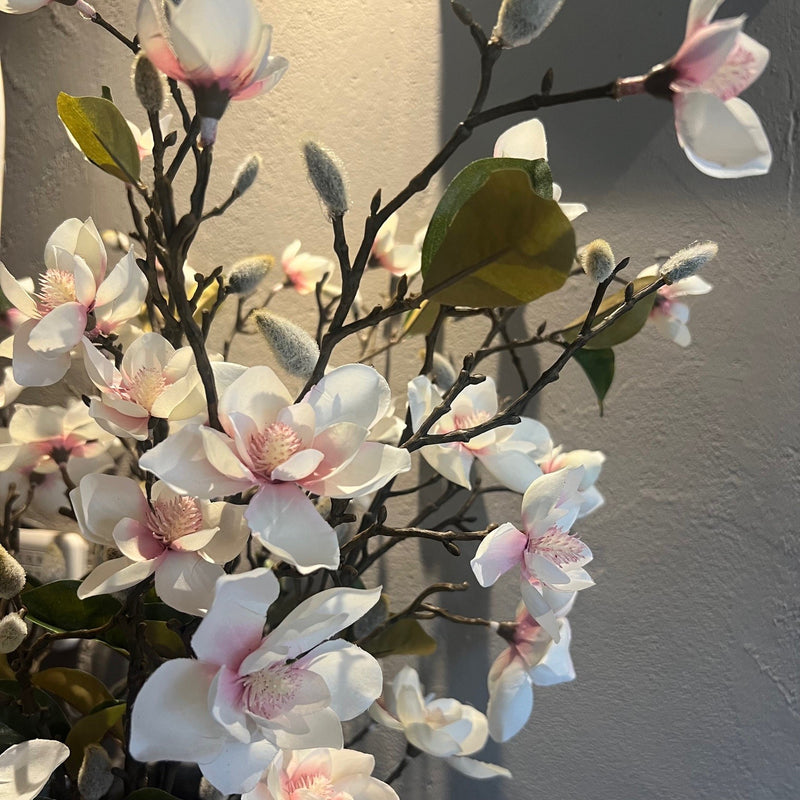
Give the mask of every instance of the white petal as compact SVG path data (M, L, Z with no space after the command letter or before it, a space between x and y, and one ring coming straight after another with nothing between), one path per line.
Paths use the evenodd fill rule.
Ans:
M474 558L470 562L473 571L481 586L486 587L493 585L499 578L503 574L513 567L522 563L523 556L528 539L527 535L518 530L511 523L505 523L483 538Z
M561 638L559 642L551 645L538 665L530 671L530 677L533 683L538 686L548 686L574 680L576 675L569 650L571 642L571 629L569 621L565 618L560 621Z
M725 0L691 0L687 16L686 33L687 37L694 33L698 28L708 24L714 16L717 10Z
M44 316L31 330L28 340L28 346L34 351L46 356L52 356L67 353L81 341L85 330L87 317L86 307L76 302L69 302L57 307Z
M179 611L199 616L205 614L211 604L214 594L214 587L217 579L225 574L221 566L208 562L194 552L181 553L169 550L160 561L155 573L155 588L159 596L166 604Z
M446 759L448 764L453 768L465 775L474 779L487 779L497 777L511 778L512 775L510 771L498 765L493 764L466 757L454 756Z
M144 303L148 288L147 281L136 262L133 250L131 250L111 271L97 290L95 312L98 322L104 330L112 328L136 316Z
M513 491L523 494L535 479L541 476L542 472L536 461L536 457L513 447L506 447L504 442L487 448L478 454L478 459L487 470L502 484Z
M141 582L151 575L156 570L157 560L133 561L124 557L103 562L91 572L78 588L77 593L78 598L82 599L103 594L110 594L127 589Z
M224 425L226 417L233 413L242 415L252 420L254 430L261 430L276 421L278 413L285 407L292 404L292 398L288 391L272 369L266 366L250 367L226 389L221 398L219 410Z
M525 726L533 709L534 695L526 666L520 658L506 659L506 664L500 673L492 679L495 669L494 664L490 673L490 694L487 710L490 737L497 742L505 742L517 734ZM502 658L510 651L504 651L497 660Z
M203 549L203 553L214 562L218 564L224 564L232 560L242 552L250 533L243 516L244 507L232 504L219 502L210 504L204 508L204 524L218 529L212 540Z
M520 582L520 588L523 602L529 613L553 639L556 643L560 641L560 630L557 618L551 607L538 589L523 577Z
M146 518L148 507L145 497L137 482L120 476L92 474L82 479L78 487L70 495L74 507L83 521L81 531L90 541L111 545L113 531L119 521L125 518L142 521Z
M471 488L470 473L475 458L467 449L454 445L432 445L421 448L420 453L427 463L437 472L448 480L467 489Z
M25 316L31 318L38 318L38 314L35 300L8 270L2 262L0 262L0 288L8 301L20 311Z
M70 753L69 748L60 742L43 739L34 739L10 746L0 757L0 800L33 800L43 788L56 768L66 760Z
M724 101L738 96L759 78L768 64L770 53L768 49L744 33L740 33L732 50L724 64L707 80L699 88L704 91L711 92Z
M107 258L102 238L92 218L90 217L84 222L76 218L68 219L57 228L47 241L45 248L45 263L48 268L56 267L52 256L55 248L61 248L72 254L78 255L88 264L98 283L103 279L106 270Z
M339 422L349 422L357 424L368 429L387 413L391 404L391 391L386 381L374 368L361 364L349 364L331 371L315 385L311 389L304 399L314 408L317 420L317 431Z
M220 754L215 759L200 763L201 772L209 782L224 795L250 791L255 785L261 775L278 753L278 748L273 744L263 739L247 743L236 742L231 740L223 740Z
M543 124L537 119L532 119L513 126L507 130L497 139L494 150L494 157L507 158L515 158L532 160L539 159L547 159L547 140Z

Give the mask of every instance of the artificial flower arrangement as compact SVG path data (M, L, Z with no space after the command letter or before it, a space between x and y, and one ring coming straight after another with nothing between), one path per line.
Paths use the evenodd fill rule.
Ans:
M511 778L507 769L475 758L490 738L503 743L523 729L531 714L534 688L572 680L570 611L579 592L592 586L590 548L571 528L604 504L597 484L605 455L588 449L565 451L525 409L575 358L601 404L614 377L614 347L632 338L649 320L679 346L690 344L684 295L705 294L712 287L696 273L718 253L713 242L688 243L663 263L631 274L603 239L578 248L571 223L586 206L564 202L549 169L544 128L537 118L517 123L498 138L493 156L467 166L447 188L425 229L411 242L398 241L397 211L428 184L476 127L562 104L648 93L673 102L679 143L696 167L715 178L764 174L772 162L769 144L754 110L737 96L762 74L769 52L742 32L744 18L714 20L721 0L691 0L685 38L675 56L643 75L558 95L548 73L539 92L503 105L487 106L493 67L506 49L531 43L549 24L564 0L504 0L490 35L455 1L451 7L477 45L482 75L473 106L439 152L393 199L374 196L357 246L343 224L350 207L342 163L316 141L303 146L309 177L331 225L334 259L302 252L299 240L282 250L280 284L264 288L273 261L260 255L204 275L187 266L201 224L227 211L257 179L259 157L244 161L226 202L209 209L206 196L215 147L224 147L228 104L273 90L288 68L287 59L271 54L271 31L252 0L140 0L135 38L129 38L82 0L57 0L116 37L133 62L134 87L149 120L143 133L107 97L59 97L58 112L78 151L126 188L132 217L130 235L99 231L92 220L68 219L46 241L42 274L33 282L0 265L5 320L2 465L3 525L0 546L0 712L6 749L0 756L0 798L167 800L175 797L177 764L194 777L195 796L240 796L246 800L389 800L408 760L425 753L476 779ZM461 558L463 543L478 543L470 564L480 592L510 573L519 585L520 604L502 621L455 614L440 597L469 587L446 582L426 587L406 606L396 607L375 583L373 567L397 545L421 538ZM428 697L411 665L385 680L382 657L432 654L436 644L422 623L432 619L488 628L507 644L487 674L489 701L486 713L453 699ZM35 507L60 514L92 544L95 562L81 581L38 581L19 564L20 526ZM582 281L593 289L589 308L572 320L517 340L507 330L513 317L569 281ZM88 671L43 664L52 647L64 639L89 641L124 655L128 675L115 687ZM423 361L400 397L373 364L402 340L417 336ZM368 733L377 724L407 739L406 756L382 781L374 775ZM436 348L446 328L465 316L485 319L488 333L454 364ZM470 508L487 490L520 495L520 517L476 530ZM55 406L17 403L23 388L57 385L70 369L81 371L89 391ZM266 309L280 287L308 297L313 332ZM270 347L269 363L241 366L228 358L234 336L259 331ZM479 364L498 354L512 362L521 386L518 396L504 399ZM366 311L361 279L369 269L388 271L389 297ZM433 490L437 499L411 520L396 520L392 498ZM220 307L235 304L235 325L220 353L206 346ZM549 345L557 355L539 375L530 375L521 353ZM339 364L337 347L347 340L361 341L361 362ZM50 0L1 0L0 11L26 14ZM173 181L193 168L191 195L178 198ZM361 731L346 743L342 724L361 719ZM444 502L461 503L444 522L433 522Z

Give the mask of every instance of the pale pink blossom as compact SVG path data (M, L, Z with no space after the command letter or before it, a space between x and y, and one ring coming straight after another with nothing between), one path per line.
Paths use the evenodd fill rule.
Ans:
M0 800L34 800L47 784L55 770L69 757L70 749L61 742L45 739L35 739L11 745L0 756Z
M301 751L284 751L278 754L255 788L242 796L242 800L398 800L397 794L390 786L371 776L375 761L374 756L352 750L323 748Z
M421 266L421 251L425 230L417 235L413 243L405 244L397 242L398 215L395 213L390 216L379 230L374 241L371 253L373 261L397 277L405 275L411 277L419 273Z
M140 159L144 159L152 155L154 144L154 139L152 129L148 126L143 130L130 120L126 120L129 128L134 137L139 153ZM162 139L166 137L171 130L172 126L173 114L164 114L159 119L159 126L161 133Z
M584 469L583 478L578 488L581 496L581 503L578 518L582 518L603 506L606 501L595 485L607 457L600 451L580 450L564 451L563 447L557 446L538 463L545 474L555 472L562 469L582 466Z
M142 441L148 438L150 419L186 420L202 412L205 406L205 398L191 348L185 347L175 350L159 333L144 333L126 349L119 369L87 341L84 348L84 362L89 378L101 392L100 398L92 398L89 413L106 430L118 436L129 437Z
M504 768L468 757L482 749L488 740L488 724L486 716L471 706L450 698L433 699L433 695L425 698L417 671L410 667L404 667L384 690L383 696L371 706L370 714L376 722L390 729L403 732L409 743L423 752L444 759L451 767L473 778L511 777L510 772Z
M543 475L530 485L522 499L522 518L524 533L509 523L502 524L483 539L470 565L481 586L487 587L494 584L501 575L515 567L519 567L522 599L531 616L558 642L560 634L554 601L545 590L553 590L557 597L592 586L594 582L582 567L593 559L590 549L576 536L569 533L580 512L582 499L580 488L586 470L580 466Z
M662 287L657 291L654 305L650 313L649 318L659 332L664 336L682 347L687 347L692 343L691 335L687 324L690 317L690 308L678 299L682 297L707 294L713 289L712 285L700 276L694 275ZM659 268L656 264L640 272L638 277L653 277L658 274Z
M537 462L552 450L552 442L545 426L531 418L523 417L518 425L502 426L481 434L464 443L452 443L422 447L420 452L431 467L450 481L466 488L471 488L470 473L473 463L476 459L499 481L513 491L522 493L542 472ZM432 426L430 434L442 434L474 427L494 417L499 409L496 385L490 377L481 383L466 387L454 400L450 410ZM442 400L443 392L425 376L418 376L409 383L408 388L412 425L415 431Z
M382 672L377 660L351 643L331 638L360 618L379 600L381 590L335 588L314 595L294 608L278 626L264 635L267 609L279 597L279 583L271 571L259 569L218 579L214 602L191 640L197 659L174 659L160 666L147 680L133 706L130 753L140 761L190 761L198 764L205 778L223 794L251 791L280 749L342 748L341 722L363 713L381 692Z
M298 404L270 367L249 367L221 396L218 415L225 433L191 423L142 456L139 466L157 475L175 490L208 499L257 489L244 512L250 528L273 555L290 563L304 574L321 568L336 569L339 564L339 547L335 532L317 511L306 493L337 498L353 498L365 495L385 485L394 476L411 468L408 451L368 440L371 428L387 414L391 401L389 385L373 368L353 363L330 371Z
M45 386L59 381L69 369L71 351L84 339L109 334L139 313L147 292L147 281L138 266L132 249L114 268L108 271L105 246L90 217L84 223L77 219L66 220L51 236L45 248L45 272L39 276L39 292L31 292L0 263L0 287L8 300L25 318L13 336L1 343L0 355L12 358L14 378L22 386Z
M295 240L284 249L281 258L281 266L287 278L298 293L304 295L314 292L317 284L326 276L330 276L334 270L333 262L323 256L317 256L304 252L300 252L301 244L300 240Z
M84 478L69 495L81 532L89 541L120 551L121 556L102 563L84 580L77 591L80 598L126 590L154 574L156 591L164 602L183 613L203 615L210 605L216 580L224 574L223 565L241 553L250 533L243 521L243 507L221 502L212 503L176 494L159 481L153 485L149 502L138 482L119 476L92 474Z

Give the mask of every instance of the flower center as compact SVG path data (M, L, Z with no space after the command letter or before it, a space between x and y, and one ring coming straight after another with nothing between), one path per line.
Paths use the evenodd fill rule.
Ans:
M75 279L72 273L59 269L51 268L39 277L38 311L43 315L66 303L77 301L75 286Z
M527 550L530 554L542 556L557 566L561 567L568 564L583 563L585 560L586 546L577 536L573 536L554 525L541 537L529 540Z
M281 714L294 706L298 691L303 683L301 671L284 664L277 664L246 676L243 680L244 693L243 697L245 706L253 713L266 719L270 719Z
M141 368L135 375L124 382L123 389L130 399L150 412L154 403L166 388L167 382L161 370L156 368Z
M292 428L285 424L276 422L251 437L248 449L254 470L263 477L270 479L272 472L286 461L301 448L302 443L299 436Z
M485 422L490 419L492 415L486 411L473 411L472 413L462 414L458 414L454 416L454 420L455 430L463 430L475 427Z
M287 800L351 800L352 796L345 792L336 792L328 777L320 773L307 773L299 775L295 775L290 779L284 779L282 787Z
M198 500L190 497L177 497L169 500L158 500L153 503L148 515L147 521L153 533L154 537L167 546L181 537L202 530L203 520L202 511Z

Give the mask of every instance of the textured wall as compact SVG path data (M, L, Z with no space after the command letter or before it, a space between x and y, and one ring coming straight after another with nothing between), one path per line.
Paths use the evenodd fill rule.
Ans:
M798 477L797 193L794 168L800 112L792 74L800 17L795 0L728 0L725 14L749 13L749 32L773 50L771 66L746 98L760 111L775 149L775 166L768 177L726 183L702 176L687 163L675 141L669 105L644 98L551 110L546 116L552 167L569 200L583 200L591 210L576 226L582 242L602 234L638 268L698 237L720 241L720 257L706 275L716 290L693 304L693 347L686 352L648 331L618 351L618 376L600 420L585 381L574 366L541 399L535 412L567 446L603 449L610 455L600 483L608 505L580 527L595 554L596 587L582 594L572 616L577 683L538 691L532 725L511 743L486 753L515 771L516 782L475 784L420 756L397 786L403 798L590 798L606 800L790 800L800 794L800 552L795 511ZM210 196L224 197L229 175L243 155L258 149L265 157L264 179L225 220L214 222L197 247L197 267L209 268L255 250L278 251L296 235L313 251L328 248L329 236L296 156L298 140L310 134L333 146L349 166L355 208L363 210L378 184L388 193L400 187L462 114L476 79L472 45L462 27L429 1L395 3L282 4L266 11L275 24L275 49L293 61L284 83L269 97L235 107L222 124L220 161ZM125 65L100 74L97 66L125 52L64 8L17 19L0 18L0 50L7 73L10 143L2 253L9 266L22 270L38 261L46 235L66 216L94 214L102 226L125 219L116 184L77 160L50 110L57 90L90 94L103 81L126 100ZM511 53L499 64L494 100L510 99L534 89L547 66L555 67L557 89L576 88L639 72L673 52L682 34L686 3L570 1L537 46ZM485 707L485 672L501 645L475 631L450 628L438 659L420 665L428 687ZM405 600L423 580L468 578L467 565L411 542L386 576L393 596ZM583 286L537 304L528 321L571 319L586 298ZM469 609L508 618L516 603L513 579L491 594L474 591ZM489 152L498 128L477 133L452 168ZM371 740L383 750L379 771L388 770L400 746L395 738L374 732ZM432 193L404 216L403 232L411 234L434 198ZM495 521L517 519L517 501L502 501L486 510ZM101 9L112 19L131 20L133 2L108 2ZM446 349L454 354L471 332L462 327L449 337ZM475 0L472 8L490 21L495 0ZM415 361L414 345L399 359L409 370ZM500 375L505 392L515 391L513 374ZM349 223L354 236L360 228L359 212Z

